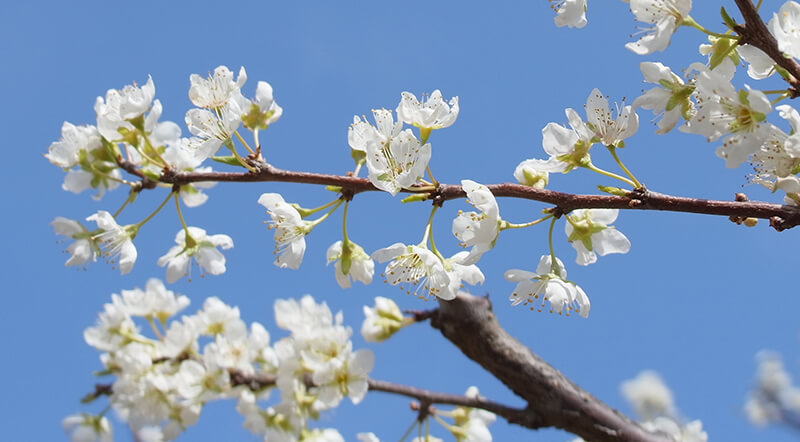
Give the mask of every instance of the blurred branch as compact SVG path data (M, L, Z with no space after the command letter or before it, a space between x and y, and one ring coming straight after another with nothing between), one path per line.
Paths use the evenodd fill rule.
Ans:
M532 200L552 204L564 213L581 208L596 208L654 210L706 214L732 217L736 219L752 218L769 219L772 227L779 231L791 228L800 224L800 208L788 205L747 201L725 201L673 196L642 189L631 191L624 196L572 194L508 183L486 185L496 197L508 197ZM179 172L172 170L165 170L158 181L176 186L199 182L285 182L337 186L349 195L379 190L365 178L308 172L282 170L265 163L253 162L257 167L257 172ZM429 199L440 205L445 201L465 197L466 193L459 185L442 184L434 191L413 188L403 190L407 193L430 193ZM120 158L119 163L122 168L130 172L135 166Z
M491 303L487 297L477 297L461 292L454 301L440 301L438 312L431 319L431 325L439 331L468 357L479 364L527 402L526 414L520 416L523 421L509 421L531 428L555 427L580 436L587 441L660 441L670 440L646 431L636 423L580 388L510 335L501 327L492 311Z

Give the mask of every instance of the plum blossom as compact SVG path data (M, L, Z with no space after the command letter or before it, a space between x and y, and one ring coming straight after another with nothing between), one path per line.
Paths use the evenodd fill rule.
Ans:
M234 81L232 72L225 66L221 65L216 68L213 74L206 78L196 74L190 75L190 82L189 97L192 103L200 108L215 109L220 108L227 104L230 99L240 93L241 88L247 80L247 76L244 67L241 67L236 80Z
M328 263L334 262L336 280L340 287L348 289L351 285L351 279L361 282L366 285L371 284L374 271L374 262L368 254L360 246L353 242L348 240L346 249L342 241L337 241L329 247L326 254Z
M407 92L402 92L401 96L401 100L396 110L399 120L420 128L420 136L423 145L425 144L432 130L444 128L451 126L455 121L459 112L458 97L454 97L450 99L449 104L444 102L441 92L437 89L426 98L426 94L423 94L423 98L420 102L413 93Z
M374 355L369 349L362 349L355 352L348 352L340 358L335 359L329 363L321 364L313 360L306 361L313 372L313 380L318 389L318 396L317 400L325 404L325 408L331 408L336 406L345 396L349 396L354 405L360 403L366 395L368 388L368 375L374 365Z
M274 193L263 193L257 202L266 208L272 220L269 228L275 230L275 252L277 256L274 264L281 268L298 269L302 261L306 246L305 237L313 228L313 223L309 221L304 221L298 211L284 200L280 194Z
M95 111L97 115L97 127L100 134L109 141L115 141L124 138L121 129L125 132L134 130L135 128L131 121L141 117L151 108L155 94L155 88L152 78L148 76L147 82L141 87L135 85L126 85L122 90L108 89L105 98L97 97L95 105Z
M454 418L454 424L450 429L451 433L455 436L457 441L462 442L492 442L492 437L488 426L496 420L495 414L485 410L474 408L462 407L458 407L451 412ZM466 390L465 396L472 399L476 399L480 397L478 387L472 386Z
M535 165L531 165L531 161L539 161L537 160L526 160L521 163L515 168L514 175L515 178L519 184L529 186L534 188L543 189L546 187L549 182L549 171L536 170Z
M62 420L62 427L66 433L71 433L71 442L113 442L113 433L111 425L108 419L104 416L96 416L82 413L68 416Z
M373 141L366 144L366 162L369 172L368 177L371 183L380 189L395 195L404 188L409 188L419 180L424 174L431 157L431 144L421 144L409 128L384 143Z
M800 58L800 33L797 32L800 27L800 4L794 1L787 1L781 7L778 12L773 14L773 18L769 21L768 26L778 43L778 46L781 51L795 58Z
M65 121L62 126L61 133L61 139L55 142L51 143L45 156L52 164L62 168L71 168L79 163L81 152L87 153L101 147L100 135L95 126L89 125L76 126L70 123Z
M369 342L381 342L387 339L402 328L414 321L412 320L407 320L403 315L401 311L394 301L388 298L382 297L375 297L375 307L362 306L365 317L361 330L361 334L364 339Z
M132 269L137 257L137 252L132 240L136 235L138 231L138 225L132 224L133 225L120 226L109 212L101 210L85 219L88 221L95 221L99 228L104 231L95 237L96 241L104 246L104 254L113 262L118 257L118 263L121 274L128 274Z
M586 14L587 4L587 0L549 0L550 6L557 14L554 20L556 26L561 27L566 26L572 28L583 28L587 23Z
M130 290L122 290L120 295L112 294L112 303L131 316L139 316L159 319L163 325L168 319L184 309L190 304L189 298L184 295L176 295L173 291L167 290L162 281L156 278L151 278L147 282L144 290L137 288Z
M87 229L77 221L61 217L57 217L51 222L56 234L65 236L75 240L66 250L71 256L65 263L66 266L77 266L82 265L90 260L95 262L100 252L98 244L93 239Z
M379 262L391 261L387 264L384 274L385 282L402 287L409 285L417 286L412 293L421 298L429 296L448 296L444 299L452 299L456 295L449 289L450 279L441 260L431 251L425 247L395 243L385 248L375 251L371 257ZM411 290L407 289L407 294L412 294Z
M632 406L637 415L641 420L646 421L654 419L659 416L673 418L677 418L677 411L675 407L672 394L669 388L664 382L658 373L650 370L645 370L638 374L634 379L628 380L622 383L620 388L623 395Z
M274 99L272 86L268 83L260 80L257 84L255 98L254 100L237 100L238 105L242 114L241 117L245 127L252 130L266 129L267 127L275 122L282 116L283 110Z
M449 282L446 288L437 294L438 297L445 300L451 300L455 298L458 292L463 286L463 281L471 285L483 284L485 278L482 272L474 263L470 263L470 253L466 251L456 253L452 257L443 259L442 262Z
M663 50L668 46L672 35L684 22L688 17L692 6L692 0L630 0L630 7L639 22L653 25L648 28L643 28L640 32L644 34L638 41L627 43L625 47L639 55L644 55Z
M745 412L749 421L759 426L763 426L771 422L781 422L787 415L792 416L800 414L800 389L794 384L790 375L786 370L779 355L773 352L761 351L756 355L758 364L754 387L748 396L745 406Z
M634 100L633 108L641 107L654 112L660 118L656 133L665 134L676 126L681 117L687 120L691 118L694 112L694 105L690 99L691 95L695 89L693 85L684 83L682 79L661 63L647 62L641 62L640 67L645 82L661 86L652 88Z
M618 110L616 120L612 115L607 98L603 95L601 91L595 88L590 94L585 107L587 116L586 126L594 132L596 140L607 146L624 147L624 139L633 135L638 129L638 116L633 110L632 106L624 106L620 112Z
M505 273L506 280L518 283L510 297L512 305L525 304L534 304L531 308L542 311L545 301L549 302L551 307L550 312L561 314L566 306L568 316L571 310L577 311L583 318L588 317L590 306L589 299L583 290L573 282L566 280L566 271L561 261L556 257L556 265L552 265L551 255L543 255L540 260L535 273L528 271L515 269L509 270ZM534 305L541 300L540 306Z
M579 265L588 265L597 261L597 253L601 256L613 253L627 253L630 249L630 242L625 235L609 225L618 217L619 209L577 209L568 214L565 229L569 241L578 253L576 261Z
M354 116L353 122L348 129L348 143L353 150L366 152L368 144L374 142L384 146L394 138L401 134L402 126L402 121L394 122L391 110L381 109L377 110L373 109L372 112L376 125L371 125L364 116L363 121L359 116Z
M771 110L771 105L767 97L760 91L747 88L737 92L732 85L728 76L708 69L704 65L692 64L693 68L698 70L696 81L696 94L698 105L698 111L686 126L681 127L680 131L704 135L710 143L725 135L729 134L723 141L723 145L716 150L716 155L726 160L726 167L732 168L738 166L759 149L764 140L769 134L769 124L765 122L766 116Z
M189 274L191 259L194 258L199 266L207 273L213 275L220 275L226 271L225 262L225 256L216 248L221 247L224 251L233 247L233 240L227 235L222 234L208 235L204 229L190 226L177 232L175 239L177 245L172 247L166 254L159 258L158 265L162 267L167 266L167 282L172 283Z
M466 264L474 264L487 251L493 248L495 244L500 231L499 227L502 220L499 214L499 207L493 194L487 187L471 180L461 180L462 187L466 193L468 203L480 211L480 213L459 211L458 216L453 220L452 231L462 247L472 247L466 260Z

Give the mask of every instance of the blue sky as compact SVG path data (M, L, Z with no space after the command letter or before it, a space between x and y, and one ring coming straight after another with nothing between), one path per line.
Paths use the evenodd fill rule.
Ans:
M60 422L69 413L100 410L104 404L80 406L79 399L92 388L99 355L83 342L82 333L114 291L143 286L149 277L165 278L155 261L171 246L178 224L174 212L166 211L143 229L135 240L140 255L133 272L123 277L100 261L84 271L62 266L66 257L49 224L57 215L80 220L100 209L114 211L126 196L118 190L98 202L60 190L63 174L42 157L66 120L76 124L94 124L93 100L106 91L153 77L166 119L183 124L190 73L207 73L220 64L248 69L245 95L252 95L258 80L270 81L285 115L261 137L267 159L280 168L344 174L351 166L345 132L354 115L397 106L401 91L426 92L439 88L446 97L458 95L462 111L454 127L434 133L432 168L440 181L454 183L465 177L486 184L513 180L512 171L521 160L541 156L541 128L550 121L564 123L564 107L580 109L594 86L615 100L631 101L645 89L637 64L656 59L678 70L700 59L695 50L704 37L695 30L681 28L667 52L639 58L623 47L637 28L624 2L589 2L589 25L583 30L556 29L546 1L492 3L482 2L227 2L17 2L4 4L0 20L0 79L7 101L0 111L8 162L2 177L5 242L2 278L5 295L0 317L6 355L1 370L7 380L0 413L16 424L6 426L7 440L57 440L63 437ZM547 244L545 226L502 234L496 249L480 262L487 282L471 292L490 295L501 323L515 336L589 392L630 415L618 385L644 369L657 369L672 389L683 416L701 420L713 440L792 440L796 435L783 429L755 429L745 421L742 406L755 369L754 354L765 347L782 353L791 372L797 373L799 352L797 310L795 231L776 233L763 224L749 230L716 216L625 211L615 224L634 244L629 255L604 257L590 267L577 267L573 250L557 226L556 251L593 303L590 318L562 318L511 307L506 299L514 286L501 277L508 268L534 269ZM272 235L261 223L268 217L256 201L261 192L278 192L308 208L326 202L331 194L313 186L267 183L217 185L205 206L185 212L190 224L233 236L226 275L173 283L171 289L191 296L193 312L211 295L241 308L245 320L261 322L278 338L271 307L275 299L311 294L344 313L345 321L357 330L363 318L360 308L375 296L390 296L404 309L433 307L380 282L343 291L335 283L332 267L325 267L324 252L341 231L338 218L325 223L310 236L304 264L298 271L281 270L272 265ZM641 128L620 155L649 188L663 193L729 200L742 189L748 169L727 169L703 138L679 133L656 137L649 112L640 112ZM378 346L354 337L355 348L369 347L377 354L373 377L457 394L475 384L486 397L520 407L521 401L423 323ZM397 241L418 242L429 210L427 205L403 206L398 199L378 193L359 196L351 206L350 236L369 252ZM360 406L345 404L323 416L322 426L337 426L348 441L361 431L373 431L386 440L396 440L415 417L404 399L371 392ZM198 424L188 430L185 440L250 439L231 403L207 405ZM551 189L594 194L596 184L613 184L587 172L551 177ZM535 433L499 421L491 427L496 439L568 440L569 435L551 429ZM458 250L449 223L463 202L448 202L436 219L437 244L447 255ZM546 205L501 199L501 214L512 223L530 220ZM692 15L705 26L719 30L718 2L696 2ZM145 193L127 215L133 223L149 212L164 196ZM778 202L780 198L748 185L750 198ZM131 440L124 427L116 420L118 440ZM611 162L597 151L597 164L612 167Z

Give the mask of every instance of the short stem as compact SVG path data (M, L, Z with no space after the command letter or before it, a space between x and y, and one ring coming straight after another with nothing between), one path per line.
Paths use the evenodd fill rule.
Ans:
M412 423L404 433L399 440L402 442L403 441L410 435L413 430L418 424L418 423L415 419Z
M607 146L608 149L612 156L620 167L633 182L636 188L641 188L642 186L641 184L619 158L616 152L616 147L612 146Z
M248 151L250 154L254 154L255 152L238 132L238 130L234 132L234 134L237 138Z
M438 187L438 182L434 177L432 173L429 165L425 167L430 178L431 178L432 184L434 187L434 188Z
M159 340L163 341L164 337L158 329L152 317L147 317L147 320L151 327L151 328L156 336L157 336Z
M305 209L299 212L301 213L302 217L306 217L314 214L318 212L326 209L336 204L341 204L342 201L339 197L321 206L311 209Z
M126 198L126 199L116 212L111 216L116 219L121 213L126 206L127 206L130 201L130 198Z
M179 195L178 193L174 193L174 198L176 207L176 211L180 221L185 233L185 237L187 238L191 236L188 230L188 227L184 219L180 205L179 199Z
M779 96L769 102L774 106L775 105L784 99L788 98L791 95L789 91L783 91L783 93Z
M232 143L229 143L231 144L227 146L241 165L246 168L251 172L256 172L256 169L248 164L238 153Z
M165 205L172 196L173 192L170 192L167 196L157 208L149 215L143 220L135 225L139 228L145 224L157 214Z
M516 224L503 221L500 230L525 228L533 226L543 222L553 217L553 214L549 214L539 219L526 223Z
M598 168L594 164L590 163L590 164L584 167L592 171L608 177L616 179L621 181L635 188L637 187L635 183L627 178L621 176L605 170Z
M765 94L784 94L788 93L788 90L786 89L780 89L776 90L767 90L761 91Z
M361 162L358 162L356 165L355 170L354 168L353 176L358 177L358 175L362 166L365 163Z
M724 34L711 31L705 28L694 20L691 16L687 16L683 21L682 25L692 27L708 35L726 39L737 40L740 38L734 35L728 34Z
M311 221L311 224L312 228L321 223L322 222L334 212L342 204L343 200L339 199L338 199L333 202L334 204L332 208L318 219ZM325 206L329 206L331 204L329 204Z
M434 205L430 215L427 221L423 238L420 243L421 248L427 246L428 239L431 233L432 228L431 228L433 220L435 214L438 209L438 206Z
M557 260L554 250L553 241L553 234L554 228L557 218L553 217L549 228L548 235L548 243L550 252L551 262L551 272L558 267ZM556 273L561 274L560 268L557 272L553 272Z
M343 229L343 245L342 250L346 249L345 248L345 245L349 243L350 242L348 237L347 230L347 218L349 205L349 201L345 201L343 212L342 231Z

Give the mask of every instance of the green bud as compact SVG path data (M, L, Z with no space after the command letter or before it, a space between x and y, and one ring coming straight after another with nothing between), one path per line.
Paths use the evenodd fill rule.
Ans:
M212 160L220 163L234 166L243 167L244 167L238 160L235 156L231 155L229 156L215 156L211 157Z
M401 203L403 203L418 202L427 200L430 196L430 194L428 193L420 193L416 194L413 194L401 200Z
M598 185L597 188L602 192L621 197L627 197L629 191L617 187L609 186Z

